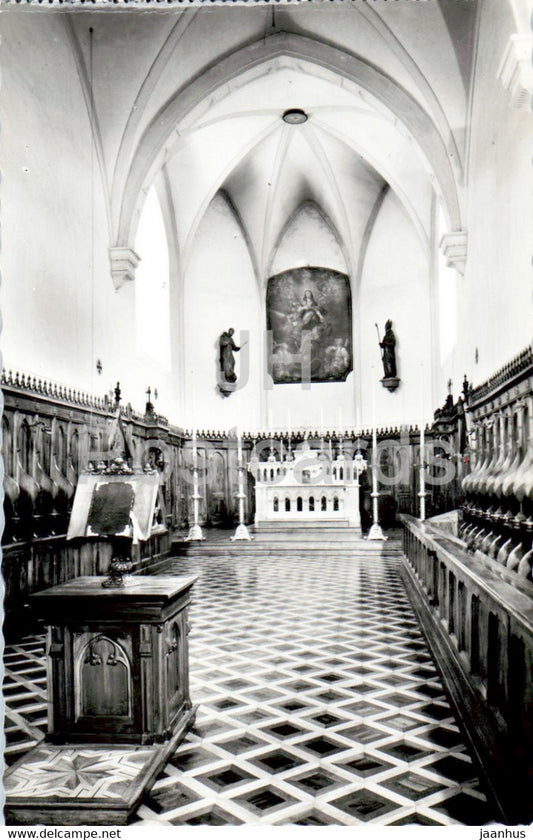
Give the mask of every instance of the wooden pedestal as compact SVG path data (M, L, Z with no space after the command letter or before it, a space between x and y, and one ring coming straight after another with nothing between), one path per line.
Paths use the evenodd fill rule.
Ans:
M181 714L191 707L188 676L187 612L194 577L154 577L132 576L123 588L103 588L101 577L81 577L36 594L30 599L34 610L49 625L48 656L51 709L48 739L56 742L130 742L148 744L168 739Z
M47 740L55 745L39 745L8 770L5 781L7 815L17 823L30 824L35 820L49 824L80 824L94 814L97 824L123 824L194 720L196 709L191 706L188 675L187 610L195 577L140 577L131 577L123 588L102 588L102 577L82 577L33 595L31 601L36 613L49 624L48 651L48 682L51 699Z

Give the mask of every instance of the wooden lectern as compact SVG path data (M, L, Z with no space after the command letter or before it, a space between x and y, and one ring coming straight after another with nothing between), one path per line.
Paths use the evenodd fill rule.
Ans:
M188 677L187 610L195 577L164 577L132 576L119 588L103 588L101 577L81 577L32 595L31 601L36 614L48 624L48 656L50 703L49 730L46 742L35 747L8 770L4 781L6 824L99 825L124 825L196 718L196 708L191 706Z

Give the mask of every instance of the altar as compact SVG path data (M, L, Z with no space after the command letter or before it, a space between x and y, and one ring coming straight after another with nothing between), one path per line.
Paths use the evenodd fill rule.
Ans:
M304 528L325 527L350 529L360 535L361 531L359 477L368 464L358 452L352 460L342 450L334 457L323 449L312 449L306 439L302 446L293 452L289 448L286 454L275 455L273 447L267 461L260 461L256 453L252 454L248 467L255 480L255 525L258 530L280 527L287 528Z

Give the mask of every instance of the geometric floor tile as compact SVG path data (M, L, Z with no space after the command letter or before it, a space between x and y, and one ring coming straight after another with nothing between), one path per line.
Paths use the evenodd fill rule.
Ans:
M231 825L238 825L243 823L238 819L218 806L214 806L213 808L191 817L181 819L177 817L169 821L175 825L208 825L212 826Z
M297 800L273 786L268 785L237 797L236 801L253 813L260 816L277 812L288 805L296 802Z
M290 738L296 735L310 731L287 721L282 722L278 722L262 728L262 731L269 735L282 739Z
M248 762L272 774L281 773L299 766L305 761L284 749L274 749L253 758L249 758Z
M191 803L197 801L201 798L198 794L188 789L181 782L179 786L173 785L158 789L146 798L146 804L154 811L159 814L165 811L169 811Z
M183 772L190 771L212 762L215 757L213 753L201 746L188 750L185 752L177 752L170 758L169 763Z
M421 721L413 718L405 714L398 714L380 718L380 723L397 730L402 731L408 731L421 725ZM427 739L427 735L424 737Z
M471 763L460 759L454 756L447 756L426 766L427 769L460 784L472 779L476 778L476 771Z
M170 558L158 574L196 575L189 620L191 698L199 706L196 722L156 780L131 822L137 825L214 826L250 824L285 825L482 825L490 822L492 814L445 696L442 683L420 631L393 557L364 558L349 554L322 558L302 552L279 553L260 559L248 557L244 549L240 556L221 559ZM6 761L9 765L44 738L47 720L47 681L44 659L44 635L28 636L5 648ZM73 784L75 777L83 779L88 791L97 768L83 763L83 756L71 766L42 766L46 784ZM118 772L127 779L127 760Z
M299 742L297 746L301 749L305 749L322 758L333 755L335 753L346 750L347 748L344 744L328 736L321 735L305 741Z
M295 785L307 793L319 795L328 792L346 784L346 780L338 776L329 770L319 768L315 768L297 776L285 778L285 782Z
M381 739L389 735L385 732L364 724L357 724L357 725L337 730L336 730L339 735L350 738L358 743L367 744L379 739Z
M381 747L380 751L385 753L393 758L409 762L414 761L431 754L430 751L415 744L405 741L401 741Z
M486 801L479 800L465 793L460 793L434 806L436 810L449 816L458 823L466 825L484 825L491 820L491 816L490 811Z
M393 791L415 801L428 796L440 790L444 789L444 785L424 777L412 772L407 772L380 782L381 786Z
M208 773L196 777L199 781L218 791L224 791L250 781L250 780L258 778L253 776L246 771L236 766L232 766L221 769L213 770Z
M276 823L280 825L287 824L292 824L306 826L322 826L335 824L339 824L337 820L332 819L328 814L328 817L316 810L312 810L286 823Z
M412 813L388 824L394 826L416 825L431 826L435 826L439 825L442 826L442 823L437 823L436 821L417 813Z
M266 742L255 735L247 734L248 735L243 735L224 741L217 742L217 746L221 747L231 753L238 755L261 746L265 746Z
M429 729L423 736L424 740L434 743L446 749L456 748L461 745L462 739L459 733L442 727L439 727L434 729Z
M371 791L364 789L346 795L338 799L334 800L331 804L338 808L363 821L367 821L383 815L399 807L398 805Z
M367 755L363 755L338 765L348 771L363 777L374 776L386 770L390 769L393 765L373 756Z

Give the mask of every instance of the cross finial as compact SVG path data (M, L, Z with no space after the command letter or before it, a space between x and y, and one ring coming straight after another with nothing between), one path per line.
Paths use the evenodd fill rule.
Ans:
M447 384L448 388L448 392L451 396L452 392L452 389L453 383L451 378L449 378Z
M151 400L151 388L150 386L146 389L146 393L148 398L148 402L152 401Z

